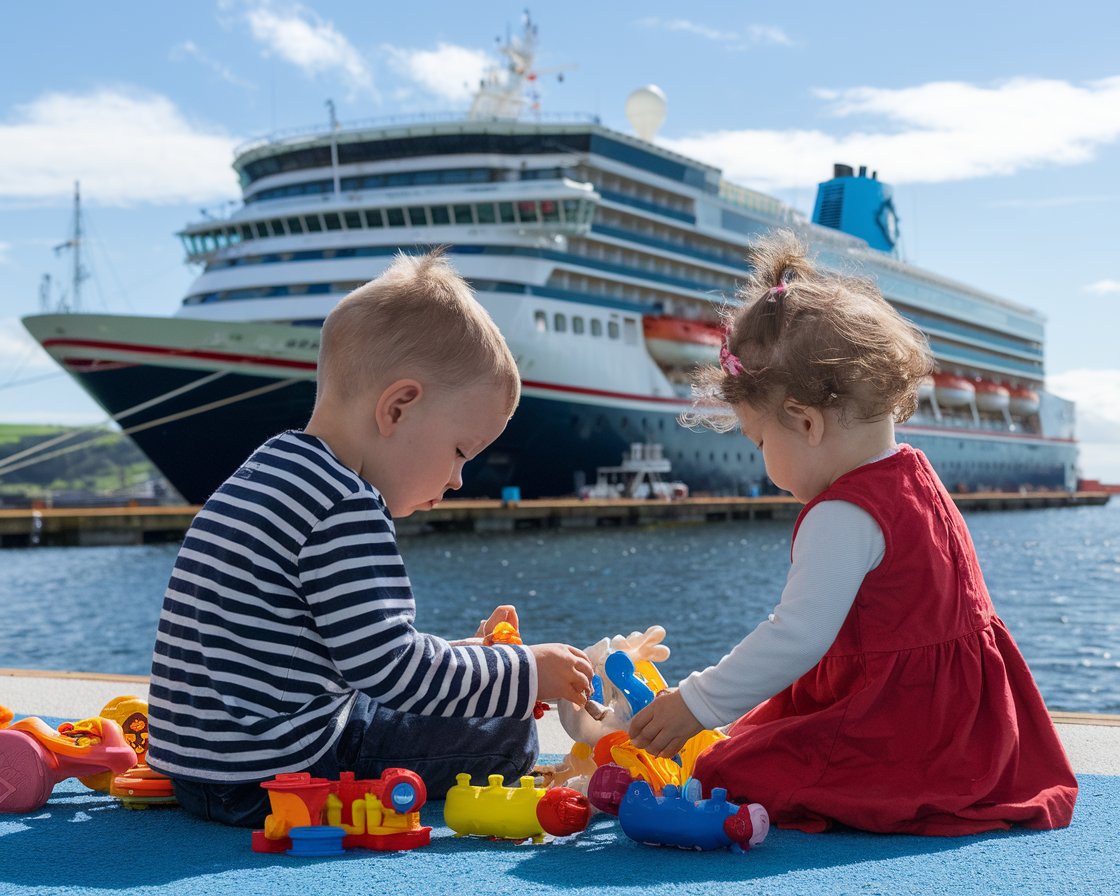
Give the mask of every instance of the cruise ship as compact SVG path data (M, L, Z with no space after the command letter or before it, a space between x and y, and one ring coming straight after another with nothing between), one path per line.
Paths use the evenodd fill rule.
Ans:
M668 150L654 141L665 100L656 87L639 88L626 103L635 134L619 132L590 117L555 121L524 115L526 79L532 79L536 29L527 19L524 31L504 46L504 61L485 77L467 115L452 119L412 119L275 136L242 146L234 157L243 199L231 212L189 224L180 233L188 262L199 271L174 317L73 314L32 315L23 324L48 352L118 423L188 502L201 503L263 440L310 418L320 324L337 300L384 270L395 254L442 245L504 333L523 377L523 400L504 435L467 468L462 495L495 497L516 486L523 498L574 494L636 443L657 443L678 479L695 494L756 494L771 491L760 453L738 434L685 429L677 417L690 406L690 370L718 359L721 315L745 274L752 242L777 227L797 232L819 264L870 276L899 311L927 334L939 370L923 389L919 410L899 431L899 438L923 450L951 490L1075 488L1077 456L1073 405L1044 389L1044 320L1038 312L903 262L889 186L867 169L838 165L820 187L811 219L769 196L727 181L718 168Z

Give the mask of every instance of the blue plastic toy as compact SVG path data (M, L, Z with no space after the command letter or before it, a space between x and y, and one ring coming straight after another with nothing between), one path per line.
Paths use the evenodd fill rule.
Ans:
M604 665L604 670L609 680L623 693L630 705L633 716L652 702L655 696L654 692L638 674L633 659L623 651L617 651L607 656Z
M761 843L769 832L769 818L765 809L758 803L741 805L727 801L725 788L714 788L710 799L700 799L700 784L691 778L682 789L672 785L666 785L661 796L655 796L648 782L637 781L628 788L619 807L618 817L625 835L643 844L673 846L686 849L705 850L728 848L735 852L742 852Z

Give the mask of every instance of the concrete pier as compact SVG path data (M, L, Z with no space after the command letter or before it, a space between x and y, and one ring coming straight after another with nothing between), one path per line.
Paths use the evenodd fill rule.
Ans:
M756 497L695 497L671 500L586 500L567 498L516 501L449 499L435 508L395 522L399 535L463 531L478 532L684 524L697 524L711 521L793 519L803 506L789 495ZM122 545L180 541L199 507L186 505L72 508L34 508L0 509L0 547ZM953 495L961 510L996 510L1105 505L1111 496L1106 492L982 492Z
M148 693L148 678L139 676L99 675L90 673L0 669L0 705L5 705L19 716L32 715L77 721L95 715L109 700L121 695L134 695L146 700ZM1080 774L1120 775L1120 716L1098 714L1051 712L1052 718L1075 771ZM556 712L547 712L537 725L543 754L567 754L573 741L560 726Z

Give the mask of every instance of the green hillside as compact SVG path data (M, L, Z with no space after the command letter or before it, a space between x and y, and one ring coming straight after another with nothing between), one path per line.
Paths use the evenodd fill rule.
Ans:
M0 424L0 498L21 496L38 497L50 492L87 492L93 494L110 494L125 491L158 475L154 467L127 437L108 427L74 427L28 424Z

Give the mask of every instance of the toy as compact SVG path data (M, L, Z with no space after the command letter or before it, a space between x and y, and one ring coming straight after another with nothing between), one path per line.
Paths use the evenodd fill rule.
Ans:
M700 799L700 784L693 778L681 789L672 784L665 787L662 796L655 796L649 784L643 780L631 784L620 804L618 815L623 831L632 839L645 844L674 846L687 849L707 850L726 848L740 853L761 843L769 832L769 816L760 804L739 805L726 800L726 789L715 787L709 800Z
M133 695L124 695L112 699L98 712L98 717L111 719L121 726L125 740L133 748L138 763L145 763L148 747L148 705L144 700ZM79 779L83 784L91 789L105 793L110 793L114 776L113 772L103 772L97 775L86 776Z
M127 741L119 724L111 719L97 717L60 725L56 731L37 717L28 717L9 725L13 715L9 710L0 708L0 776L0 813L24 813L36 810L46 804L56 784L69 777L83 777L105 773L118 774L137 765L136 753Z
M140 762L130 770L112 778L109 790L110 795L117 797L126 809L144 809L155 806L178 806L170 779L152 769L145 762Z
M523 641L517 628L507 621L497 622L491 633L483 639L484 646L492 646L496 644L505 644L522 645ZM534 703L533 712L534 718L540 720L545 712L551 708L546 702L538 700Z
M462 773L456 776L457 783L448 791L444 808L445 822L458 836L479 835L502 839L521 840L531 838L536 843L542 842L545 833L562 836L582 831L587 826L591 810L587 797L570 788L558 787L547 790L535 787L532 776L520 777L520 787L505 787L502 775L490 775L488 786L471 786L469 774Z
M633 708L631 697L637 700L649 699L667 686L654 664L669 658L669 648L663 644L665 628L651 625L644 633L635 631L628 636L617 635L603 639L585 649L594 671L591 697L583 709L567 701L560 700L557 707L561 724L574 741L595 744L607 733L625 730L633 714L641 707Z
M357 780L352 772L342 772L337 783L303 773L282 774L260 785L268 791L271 810L263 830L252 832L252 850L259 852L286 852L290 855L304 857L336 854L342 850L359 847L379 851L408 850L429 844L431 827L419 825L419 810L426 800L426 789L420 776L409 770L390 767L377 779Z

